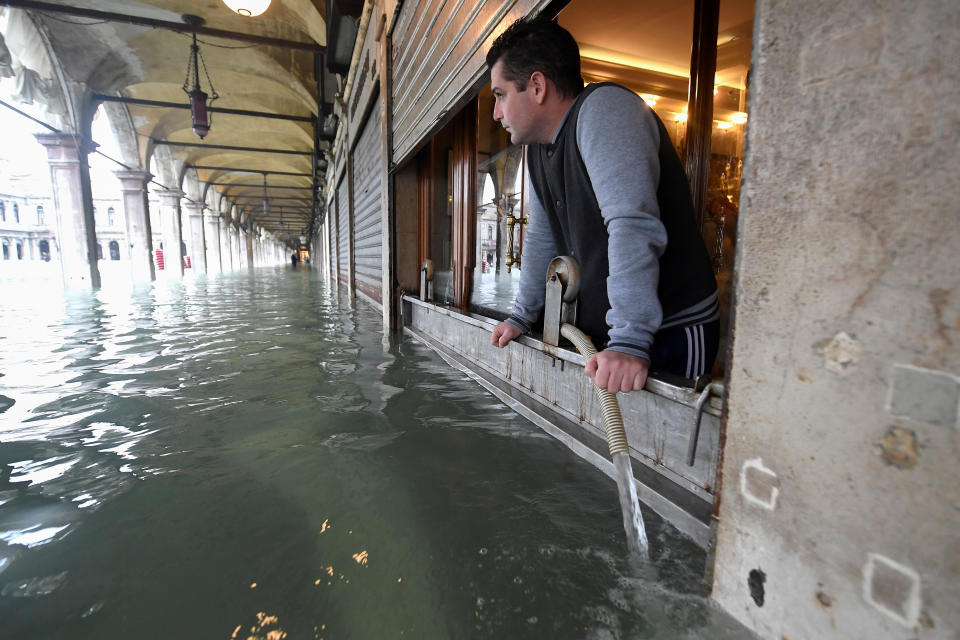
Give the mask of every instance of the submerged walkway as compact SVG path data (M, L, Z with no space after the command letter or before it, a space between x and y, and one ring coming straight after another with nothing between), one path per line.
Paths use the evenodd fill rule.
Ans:
M314 271L288 267L154 285L134 293L106 290L67 296L23 282L0 282L0 510L0 615L5 636L39 638L267 638L272 630L291 638L546 638L745 638L749 634L703 599L703 553L653 514L647 515L653 565L641 579L625 563L615 484L414 341L381 334L379 311L331 292Z

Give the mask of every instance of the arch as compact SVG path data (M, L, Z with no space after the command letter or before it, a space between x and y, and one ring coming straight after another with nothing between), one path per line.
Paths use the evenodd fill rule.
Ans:
M201 184L196 169L185 163L180 168L180 179L178 182L178 186L185 194L187 198L198 202L202 200L202 195Z
M132 168L139 168L143 166L144 162L140 152L137 135L128 106L122 103L104 102L100 106L106 118L121 156L119 159Z
M40 108L27 108L31 115L59 129L80 132L77 109L60 61L50 43L50 39L46 29L37 18L26 10L8 8L0 18L0 32L18 70L20 84L25 88L14 98L25 105L32 105L37 102Z
M120 260L120 253L119 244L117 240L113 240L109 242L109 253L111 261L116 261Z
M39 246L40 258L42 261L49 262L51 258L50 251L49 241L45 239L39 241Z
M172 189L176 189L180 183L182 161L176 158L169 147L160 145L154 145L152 142L147 145L150 151L147 159L149 172L157 176L158 180L165 188Z

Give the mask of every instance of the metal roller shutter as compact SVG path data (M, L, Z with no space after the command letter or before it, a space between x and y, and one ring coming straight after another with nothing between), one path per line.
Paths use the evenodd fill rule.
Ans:
M337 277L337 240L336 209L336 202L335 198L331 198L328 202L327 212L328 232L327 240L329 253L327 259L331 281L335 281Z
M348 185L345 172L337 188L337 211L338 251L339 281L349 282L350 272L349 266L350 262L349 213Z
M382 252L381 195L381 161L380 116L379 109L375 107L367 118L353 152L354 178L353 182L354 224L353 237L355 284L358 289L378 302L382 302L381 294L382 284Z

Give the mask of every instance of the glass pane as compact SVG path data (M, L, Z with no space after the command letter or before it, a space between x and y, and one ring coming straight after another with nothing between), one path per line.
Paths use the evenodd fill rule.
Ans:
M721 375L729 323L732 279L745 131L747 119L748 72L750 68L754 4L744 0L726 0L720 4L718 32L717 66L715 80L714 118L711 140L710 174L704 221L704 239L715 269L719 290L721 344L718 355L718 369L714 372Z
M434 266L434 301L446 304L452 304L454 299L453 288L452 255L453 201L453 127L451 123L436 135L433 142L433 166L431 219L430 226L430 256Z
M524 154L522 145L511 145L506 131L492 117L494 103L489 84L478 94L478 141L475 264L470 302L471 310L501 320L512 312L514 298L519 287L523 230L526 219L523 198Z

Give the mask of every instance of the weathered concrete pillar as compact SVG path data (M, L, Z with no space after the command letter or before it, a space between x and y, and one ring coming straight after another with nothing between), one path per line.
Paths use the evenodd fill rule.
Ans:
M221 245L220 216L214 211L205 207L203 211L203 218L205 225L206 251L206 258L207 272L211 274L220 273L223 271L221 260Z
M149 211L145 208L147 204L146 189L151 176L147 171L137 170L128 171L124 170L114 173L120 181L126 226L126 234L130 258L130 269L131 277L134 282L151 282L156 278L153 256L153 247Z
M91 201L88 207L84 206L82 171L87 170L75 137L68 134L45 133L35 135L36 139L46 148L51 175L56 218L56 234L55 243L59 248L60 263L64 285L71 287L100 287L100 276L97 263L95 224Z
M958 142L960 67L957 63L960 4L953 0L912 3L860 3L850 12L828 2L814 12L805 0L756 3L747 138L737 236L735 333L729 370L713 598L763 638L955 639L960 633L960 497L960 271L957 267L960 146Z
M182 277L184 272L183 265L181 215L180 202L185 193L178 190L161 190L158 194L160 198L160 215L164 258L166 275Z
M203 212L204 204L188 200L183 200L182 205L187 232L182 235L187 239L188 252L195 275L208 273L206 257L203 218Z

